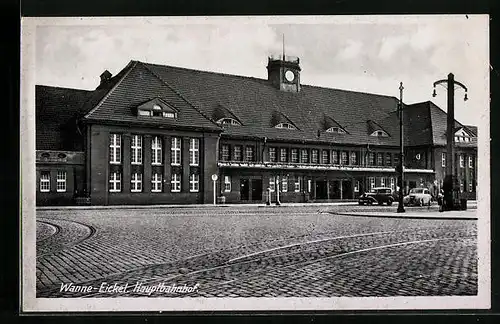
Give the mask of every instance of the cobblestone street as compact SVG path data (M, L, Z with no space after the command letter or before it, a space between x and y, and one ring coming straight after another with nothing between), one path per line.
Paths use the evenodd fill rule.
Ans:
M325 206L312 205L288 207L243 206L187 208L93 209L37 210L37 297L138 297L142 296L183 297L295 297L477 295L477 233L475 211L468 211L469 217L462 219L434 219L370 217L341 214L375 211L394 216L396 207ZM140 290L141 287L197 287L192 291L174 292ZM60 288L70 283L93 288L84 292ZM100 288L111 285L126 287L123 291L104 291Z

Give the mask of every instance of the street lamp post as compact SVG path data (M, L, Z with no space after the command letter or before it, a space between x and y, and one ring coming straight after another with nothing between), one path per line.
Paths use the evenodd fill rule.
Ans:
M404 156L404 147L403 124L403 83L401 82L399 87L400 93L399 112L400 134L400 155L398 169L398 179L399 187L398 204L397 213L403 213L405 212L403 200L403 193L404 175L403 164Z
M453 192L456 185L454 182L454 169L455 165L454 152L454 130L455 126L454 109L454 96L455 84L465 90L464 101L468 100L467 95L467 87L461 83L454 80L454 75L450 72L447 77L449 78L436 81L433 85L434 88L432 96L436 97L436 85L446 85L447 91L447 129L446 136L447 140L446 159L446 173L443 184L444 197L443 202L443 210L453 210Z

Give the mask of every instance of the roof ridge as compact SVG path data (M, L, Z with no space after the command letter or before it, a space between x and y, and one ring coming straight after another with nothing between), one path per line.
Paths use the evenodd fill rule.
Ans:
M268 82L267 79L241 75L225 73L223 72L210 71L183 67L169 65L165 65L153 63L138 61L146 66L150 65L157 67L169 68L181 70L201 73L212 74L230 77L234 77L242 79L254 80L264 82ZM361 91L355 91L346 89L334 88L327 87L307 84L301 84L301 87L308 87L313 88L330 90L368 95L381 97L392 98L398 100L395 96L380 94L372 93Z
M87 113L84 116L84 118L89 118L103 103L114 91L122 82L137 65L138 61L130 61L128 65L125 68L129 67L128 71L126 71L123 75L107 93L100 100L98 104Z
M137 62L144 66L145 70L146 69L154 76L169 88L182 99L190 106L203 116L205 118L213 124L220 128L220 127L221 126L216 123L203 112L193 104L189 101L181 94L158 75L147 66L148 65L142 62L138 61Z
M46 85L36 84L35 87L46 88L54 89L65 90L79 91L84 92L93 92L94 90L81 89L65 87L57 86Z

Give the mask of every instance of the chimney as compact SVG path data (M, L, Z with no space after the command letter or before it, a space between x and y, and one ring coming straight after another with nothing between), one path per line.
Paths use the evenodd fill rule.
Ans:
M102 86L104 85L111 79L112 75L108 70L105 70L100 76L100 85L98 86Z

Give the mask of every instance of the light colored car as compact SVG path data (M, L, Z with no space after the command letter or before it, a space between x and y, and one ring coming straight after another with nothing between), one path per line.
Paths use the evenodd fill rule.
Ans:
M416 205L421 206L426 205L430 206L432 198L432 196L430 193L429 189L425 188L414 188L412 189L411 189L408 195L404 197L403 201L404 205Z

